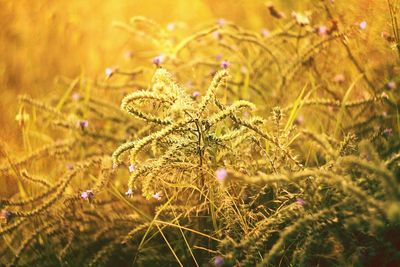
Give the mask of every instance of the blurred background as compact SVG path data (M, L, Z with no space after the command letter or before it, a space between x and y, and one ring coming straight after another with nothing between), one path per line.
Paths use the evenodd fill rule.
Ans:
M3 126L0 132L0 138L16 151L22 150L20 132L15 118L19 107L16 96L23 93L39 98L55 93L57 77L67 77L72 79L82 75L93 78L103 75L106 67L120 63L126 56L129 38L128 34L112 26L113 21L128 21L130 17L139 15L148 17L167 27L170 22L183 22L188 29L212 22L219 18L233 21L242 26L258 30L273 27L272 19L267 10L265 1L253 0L149 0L145 1L135 0L104 1L100 0L41 1L21 0L16 1L0 0L0 100L0 122ZM381 15L386 13L386 1L355 0L351 1L327 0L335 4L343 16L351 18L349 22L364 20L375 29L367 32L377 38L383 29L389 27L387 17ZM291 10L302 11L311 4L316 4L320 1L296 0L272 1L276 6L289 14Z

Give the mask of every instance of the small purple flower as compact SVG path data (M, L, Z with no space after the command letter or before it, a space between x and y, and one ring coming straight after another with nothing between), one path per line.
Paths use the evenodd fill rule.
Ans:
M73 164L69 163L67 163L66 166L67 170L71 171L72 169L73 171L74 166L73 168Z
M90 201L94 196L94 194L92 190L87 190L81 193L81 198L85 200L89 200Z
M217 20L217 24L220 26L226 25L224 24L226 23L225 19L221 18Z
M132 164L130 164L128 168L130 173L131 173L135 171L135 166Z
M294 123L297 125L299 125L303 124L304 120L304 116L300 115L295 119Z
M320 25L322 26L318 26L316 32L317 30L318 35L322 36L326 36L328 33L328 28L324 25Z
M161 54L161 55L154 57L152 61L154 65L155 64L157 67L161 67L160 66L164 61L165 58L164 55Z
M386 88L389 90L393 90L396 89L396 82L392 81L391 81L386 84Z
M222 54L217 54L215 57L216 60L218 61L222 60Z
M89 124L88 120L80 120L78 121L77 122L77 126L79 129L80 127L82 131L88 128Z
M75 92L74 92L71 97L72 101L76 102L80 100L80 96L79 93Z
M133 195L133 191L130 187L126 193L125 191L125 196L130 197L134 196Z
M114 73L115 72L115 68L113 68L109 67L105 69L105 74L106 78L110 78Z
M220 168L216 170L216 178L218 182L223 183L227 176L227 172L225 168Z
M194 91L191 96L194 100L195 99L201 95L200 92L196 91Z
M393 134L393 129L391 128L386 128L383 130L383 134L387 137L391 137Z
M219 267L223 266L224 262L224 260L222 256L218 255L219 256L216 256L214 260L214 265L218 267Z
M162 196L162 192L160 191L158 192L155 193L155 195L154 193L152 197L156 199L157 200L161 200Z
M271 34L269 30L265 28L264 27L261 31L261 35L265 38L271 37L270 36Z
M360 21L359 27L361 30L365 30L367 26L367 22L366 21L362 21L361 23Z
M9 211L4 209L2 211L1 209L0 216L0 220L6 222L6 223L11 219L12 215L13 214Z
M297 204L301 206L303 206L307 203L303 200L305 199L299 198L297 198L295 202Z
M225 69L229 68L230 64L230 62L226 60L224 60L221 62L221 66L224 70Z

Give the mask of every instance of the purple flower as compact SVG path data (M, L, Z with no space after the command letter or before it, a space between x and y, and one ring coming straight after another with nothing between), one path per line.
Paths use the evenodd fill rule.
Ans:
M164 55L161 54L161 55L154 57L152 61L154 65L155 64L157 67L161 67L160 66L164 61L165 58Z
M109 67L105 69L105 74L106 78L110 78L114 73L115 72L115 68L113 68Z
M214 261L214 265L218 267L219 267L223 266L224 262L223 257L219 255L215 257Z
M196 91L194 91L191 96L194 100L195 99L201 95L200 92Z
M130 187L126 193L125 191L125 196L130 197L134 196L133 195L133 191Z
M135 168L136 167L132 164L130 164L128 168L130 173L134 172Z
M367 26L367 22L366 21L362 21L361 23L360 21L359 27L361 30L365 30Z
M160 191L156 193L151 196L157 200L161 200L162 196L162 192Z
M225 168L220 168L216 170L216 177L217 181L221 183L225 181L223 180L225 180L227 176L227 172Z
M297 198L295 202L297 204L301 206L303 206L307 203L303 200L305 199L299 198Z
M81 198L85 200L91 200L94 196L94 194L92 190L87 190L81 193Z
M222 54L217 54L215 57L216 60L218 61L222 60Z
M270 35L271 34L269 30L265 28L264 27L261 31L261 35L265 38L268 38Z
M89 123L88 120L80 120L78 121L77 122L77 126L79 129L80 127L82 131L88 128Z
M319 26L317 27L317 31L318 35L322 36L326 36L328 33L328 28L324 25Z
M67 163L66 166L67 170L71 171L72 169L73 171L73 167L74 168L72 163Z
M303 124L304 120L304 116L300 115L295 119L294 123L297 125L299 125Z
M2 209L4 210L1 210L0 215L0 220L6 222L6 223L11 219L12 213L10 211L6 210Z
M224 60L221 62L221 66L224 70L225 69L229 68L230 64L230 62L226 60Z
M396 82L392 81L391 81L387 83L386 86L387 89L390 90L396 89Z
M387 137L391 137L393 134L393 129L391 128L387 128L383 130L383 134Z
M217 24L220 26L226 25L224 24L226 23L225 19L221 18L217 20Z
M71 99L75 102L79 101L80 100L80 96L79 93L75 92L74 92L71 97Z

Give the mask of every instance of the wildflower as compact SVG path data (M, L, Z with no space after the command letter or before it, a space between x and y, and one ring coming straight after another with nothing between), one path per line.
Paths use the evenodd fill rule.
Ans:
M111 68L109 67L105 69L105 75L107 79L111 77L115 72L115 68Z
M79 129L80 127L82 131L88 128L89 123L88 120L80 120L78 121L77 122L77 126Z
M72 101L76 102L80 100L80 96L79 93L75 92L74 92L71 97Z
M72 169L73 171L73 164L69 163L67 163L66 166L67 170L71 171Z
M387 89L390 90L396 89L396 82L392 81L391 81L387 83L386 86Z
M12 213L10 211L3 209L2 211L1 209L0 216L0 220L5 222L6 223L11 219Z
M132 164L130 164L128 168L130 173L134 172L135 168L136 167Z
M162 192L160 191L156 193L151 196L157 200L161 200L162 194Z
M220 168L216 170L216 177L217 181L221 183L225 181L223 180L225 180L227 176L227 172L225 168Z
M196 91L194 91L191 96L194 100L195 99L201 95L200 92Z
M361 23L360 21L359 27L361 30L365 30L367 26L367 22L366 21L362 21Z
M334 82L339 83L343 83L345 81L345 77L344 74L340 73L340 74L335 75L333 79Z
M161 54L161 55L154 57L152 61L157 67L161 67L160 66L164 61L165 57L164 59L164 55Z
M295 119L294 123L297 125L299 125L303 124L304 120L304 116L300 115Z
M301 206L303 206L307 203L303 200L305 199L299 198L297 198L295 202L297 204Z
M229 68L230 64L230 62L226 60L224 60L221 62L221 66L224 70L225 69Z
M270 35L270 31L268 29L264 28L261 30L261 34L264 38L268 38Z
M317 32L319 36L326 36L328 33L328 28L324 25L320 25L322 26L318 26L316 30L316 32Z
M218 61L222 60L222 54L217 54L215 57L216 60Z
M387 137L391 137L393 134L393 129L391 128L386 128L383 130L383 134Z
M218 267L219 267L223 266L224 262L223 257L219 255L215 257L214 261L214 265Z
M85 200L89 200L90 201L94 196L94 194L92 190L87 190L81 193L81 198Z
M125 196L130 197L132 197L133 193L133 191L130 187L126 193L125 191Z
M225 19L221 18L217 20L217 24L220 26L226 25L224 24L226 23Z

